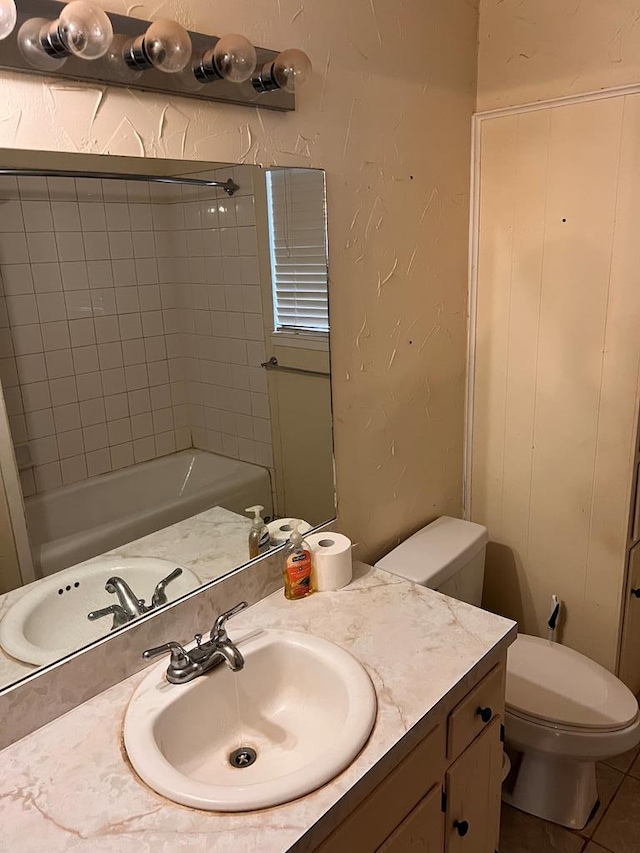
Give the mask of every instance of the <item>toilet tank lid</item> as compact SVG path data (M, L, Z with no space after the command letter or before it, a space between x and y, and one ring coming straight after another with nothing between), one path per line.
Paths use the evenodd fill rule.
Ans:
M488 538L485 526L459 519L443 516L415 533L376 563L375 567L400 576L410 581L435 589L455 574L485 548Z

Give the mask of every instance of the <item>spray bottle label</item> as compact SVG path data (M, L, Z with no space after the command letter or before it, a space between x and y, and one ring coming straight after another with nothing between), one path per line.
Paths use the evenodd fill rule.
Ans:
M310 552L304 549L296 554L290 555L287 559L285 569L287 583L289 588L290 598L300 598L306 596L311 590L311 575L312 565Z

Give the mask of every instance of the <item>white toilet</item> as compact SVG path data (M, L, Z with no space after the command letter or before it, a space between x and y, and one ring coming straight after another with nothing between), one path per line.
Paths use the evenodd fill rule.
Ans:
M603 667L568 647L521 633L508 651L505 724L507 748L512 756L512 771L505 786L503 799L519 809L553 822L574 828L583 828L597 804L595 763L631 749L640 742L640 718L636 698L623 683ZM416 533L378 562L376 567L476 606L481 605L487 532L484 526L443 516Z

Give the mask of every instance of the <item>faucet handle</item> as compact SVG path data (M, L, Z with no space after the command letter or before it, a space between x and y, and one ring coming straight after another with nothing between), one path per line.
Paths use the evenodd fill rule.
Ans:
M143 651L143 658L148 660L153 657L169 652L171 653L170 663L170 667L181 668L189 664L190 660L187 652L181 644L171 641L156 647Z
M210 633L210 640L215 641L225 641L227 637L225 626L228 619L240 612L249 606L247 601L242 601L229 610L219 615L216 619Z
M165 591L167 586L173 581L183 574L182 568L177 567L157 584L152 595L152 607L158 607L167 603L168 599Z

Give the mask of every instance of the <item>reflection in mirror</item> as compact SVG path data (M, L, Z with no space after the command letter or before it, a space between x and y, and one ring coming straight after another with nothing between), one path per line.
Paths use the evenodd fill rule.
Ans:
M303 532L334 517L329 364L325 185L322 171L299 169L262 170L256 167L3 151L3 168L36 170L40 175L3 174L0 178L0 373L3 394L0 406L0 463L4 485L0 509L5 541L15 543L0 560L0 688L215 579L287 540L295 520ZM233 194L205 183L231 180L239 187ZM158 182L158 169L180 180L170 183ZM121 173L119 179L91 177L92 172ZM143 181L132 178L153 168Z

